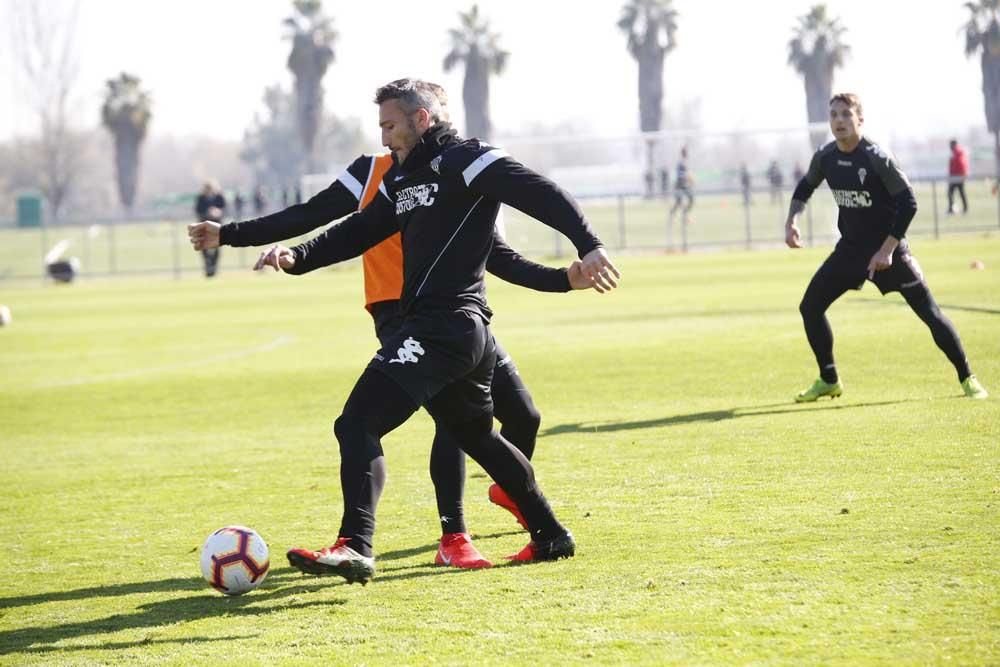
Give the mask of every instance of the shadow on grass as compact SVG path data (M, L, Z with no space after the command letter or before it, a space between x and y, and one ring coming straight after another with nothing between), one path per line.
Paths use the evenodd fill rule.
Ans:
M625 422L613 422L599 423L581 422L556 425L544 430L540 435L547 436L568 433L593 433L643 429L703 422L717 422L740 418L794 413L799 412L812 413L819 410L839 410L885 406L912 402L906 400L861 403L817 405L813 404L796 404L785 402L776 404L742 407L670 416L654 419Z
M203 584L199 586L204 594L138 605L135 613L113 615L86 621L72 622L46 627L28 627L0 632L0 655L21 652L48 652L86 650L111 650L150 643L142 639L132 642L109 642L67 647L44 646L82 637L115 633L128 630L164 628L174 624L214 617L262 616L287 610L320 606L327 607L346 604L343 599L329 600L291 601L286 604L268 604L328 585L324 580L311 579L273 590L262 589L246 596L226 597L210 591ZM171 579L137 585L145 592L166 592L190 589L184 586L179 587L178 582L187 580ZM102 593L86 596L82 592L96 589L80 589L73 597L56 594L48 599L81 599L85 597L101 597ZM193 640L189 637L182 636L175 639L155 640L161 644L176 643L182 644ZM121 591L125 587L118 587L117 595L127 594ZM202 638L203 641L218 641L222 639ZM40 598L45 596L28 596L32 598Z
M161 593L200 591L204 594L142 604L136 607L136 613L113 615L96 619L44 627L27 627L0 632L0 655L15 653L49 653L90 650L115 650L158 644L223 641L247 637L179 637L175 639L142 638L132 642L99 642L76 646L51 646L57 643L78 638L148 628L151 632L179 623L215 617L260 616L297 609L346 605L346 599L298 600L295 596L346 584L340 576L322 577L306 576L290 566L271 571L262 588L245 596L227 597L210 590L201 578L173 578L154 581L86 588L33 595L0 598L0 608L24 607L47 602L81 600L145 593ZM429 562L418 565L381 569L373 582L379 583L443 575L460 575L476 572L436 566ZM435 543L425 547L388 553L398 559L437 548Z
M945 311L958 311L997 315L1000 315L1000 309L972 306L965 306L953 304L948 304L938 303L939 307ZM878 304L884 304L909 307L905 301L896 299L890 300L867 298L856 298L855 301Z
M388 561L401 560L411 557L435 552L440 544L436 541L431 543L413 548L377 553L376 558L379 563ZM490 534L478 534L474 533L473 537L480 540L491 539L524 533L524 530L513 530L509 531Z

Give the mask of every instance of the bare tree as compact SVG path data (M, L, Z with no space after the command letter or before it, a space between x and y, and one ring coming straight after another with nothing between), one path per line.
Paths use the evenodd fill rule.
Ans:
M467 136L490 140L492 133L492 126L489 107L489 81L491 74L502 74L510 54L499 46L499 34L491 32L488 21L480 15L478 5L473 5L469 12L459 12L460 28L448 30L453 45L443 62L443 68L447 73L461 62L464 66L463 95Z
M78 63L75 45L75 38L79 0L73 0L65 11L46 0L11 0L11 22L15 59L22 79L24 99L30 103L39 123L39 155L41 167L40 188L48 201L53 218L58 218L71 191L80 167L79 155L81 139L71 126L71 97L78 75Z
M965 51L968 58L979 52L980 56L982 76L982 89L984 100L984 108L988 131L993 134L997 177L1000 181L1000 0L979 0L975 2L967 2L965 6L971 14L965 27L966 41Z
M788 61L803 77L805 87L808 119L810 123L821 123L829 120L829 101L832 95L834 69L843 65L851 48L842 40L846 30L837 19L828 15L825 5L821 4L812 7L808 13L798 18L798 24L788 45L789 51ZM813 149L823 142L828 134L824 130L809 133Z
M122 204L128 210L132 209L136 194L140 162L139 151L146 136L149 122L151 118L151 101L148 93L140 89L140 78L123 72L117 78L108 80L105 100L101 110L102 122L112 135L115 149L115 163L119 197Z
M323 13L322 0L293 0L295 14L283 22L290 30L289 36L293 44L287 63L294 76L295 82L296 116L299 138L306 153L307 168L314 169L314 151L315 141L323 115L324 91L322 85L322 80L334 58L333 45L337 37L330 18Z

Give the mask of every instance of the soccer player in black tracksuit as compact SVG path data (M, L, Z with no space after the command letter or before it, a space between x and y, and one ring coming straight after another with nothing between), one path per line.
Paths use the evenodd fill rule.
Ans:
M260 218L222 225L208 221L189 226L189 233L196 250L224 245L239 247L267 245L307 233L327 223L363 209L376 195L383 176L393 163L391 155L362 155L351 163L330 186L306 202ZM479 553L467 532L463 509L465 457L444 428L437 428L429 460L443 536L435 557L436 564L462 568L488 567L492 564ZM396 234L364 253L365 304L374 321L377 339L384 345L398 331L402 321L399 309L399 299L402 286L402 254L398 235ZM541 417L512 359L496 344L497 356L491 389L497 419L502 425L501 434L531 460ZM579 260L566 269L556 269L536 264L522 257L496 233L485 269L506 281L541 291L562 292L590 287L582 278ZM499 486L494 484L490 489L490 500L511 512L524 525L520 512Z
M830 100L830 127L836 140L821 148L814 156L807 172L795 189L786 226L786 244L793 248L802 248L797 221L813 191L825 178L839 208L838 227L842 236L834 250L812 278L800 304L807 337L819 366L820 376L812 386L796 395L797 402L812 402L823 396L838 397L843 390L834 361L832 331L825 314L830 305L849 289L861 289L866 278L874 282L882 294L898 290L912 309L929 328L935 342L954 366L965 394L975 399L989 396L971 371L958 334L951 322L943 315L928 288L919 265L911 254L904 235L917 209L913 189L894 159L876 144L862 136L863 114L859 98L853 94L837 94Z
M483 273L493 240L494 222L501 200L561 232L573 242L583 261L583 276L605 290L613 288L618 273L576 205L557 186L513 160L502 151L475 140L462 141L439 116L440 105L430 84L403 78L379 89L376 94L384 143L399 160L383 179L378 196L361 212L332 227L314 239L292 249L277 246L263 261L297 275L356 256L399 230L404 258L404 280L399 309L404 319L399 332L384 343L358 381L334 427L341 451L341 479L344 495L344 514L336 543L322 550L293 549L288 552L289 563L307 573L340 575L363 584L373 576L372 541L375 511L385 478L385 464L379 438L405 422L421 404L512 498L525 517L532 540L514 559L525 561L550 560L574 555L573 536L559 523L534 479L533 469L523 454L492 429L493 407L489 389L495 364L495 346L489 328L491 312L484 298Z

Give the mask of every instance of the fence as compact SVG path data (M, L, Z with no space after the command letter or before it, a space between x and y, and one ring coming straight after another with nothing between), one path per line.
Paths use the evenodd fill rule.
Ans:
M593 227L608 247L620 251L652 251L683 252L713 249L774 247L784 243L783 227L791 191L786 189L776 193L765 190L753 191L748 205L740 191L696 192L690 223L682 223L680 211L671 218L672 196L650 198L634 195L620 195L583 199L580 204ZM45 279L43 258L56 243L65 240L70 244L65 256L78 258L80 277L156 274L172 276L198 275L202 270L201 254L193 252L187 240L186 226L191 220L186 219L133 221L117 220L76 221L33 228L16 228L12 223L0 224L0 280ZM985 179L966 182L970 213L947 216L946 183L937 179L914 183L919 210L907 236L914 238L937 238L944 234L1000 231L1000 202ZM512 209L504 208L505 233L510 244L526 255L556 257L574 254L567 240L549 228ZM830 245L837 237L837 209L825 186L815 193L803 218L803 240L808 245ZM251 248L222 248L221 271L245 271L257 257L257 251Z

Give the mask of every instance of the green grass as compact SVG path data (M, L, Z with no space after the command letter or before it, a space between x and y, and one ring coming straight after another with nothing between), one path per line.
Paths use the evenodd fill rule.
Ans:
M578 555L569 561L468 572L433 567L438 527L427 463L433 427L423 412L385 440L391 475L379 511L377 578L367 587L302 577L283 562L286 548L332 542L340 516L338 453L331 427L354 381L375 348L370 321L360 306L360 272L355 266L301 278L229 272L214 281L149 278L49 286L0 284L0 301L11 306L15 322L0 331L0 534L8 563L0 592L0 664L544 664L996 664L1000 659L1000 428L1000 239L995 236L913 242L938 300L959 329L974 368L994 397L986 401L963 400L951 367L898 295L880 298L872 287L845 297L831 311L846 394L839 400L797 406L790 399L816 376L795 306L825 250L617 257L625 280L616 294L544 295L490 282L496 333L515 358L545 417L535 459L538 476L556 511L578 539ZM273 570L261 590L228 599L207 588L198 575L197 549L210 531L232 522L253 526L271 545ZM499 562L526 542L509 515L486 502L487 479L470 463L466 508L479 549ZM984 261L986 271L969 270L973 258Z

